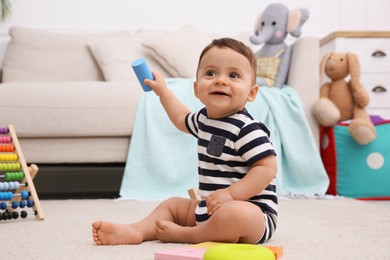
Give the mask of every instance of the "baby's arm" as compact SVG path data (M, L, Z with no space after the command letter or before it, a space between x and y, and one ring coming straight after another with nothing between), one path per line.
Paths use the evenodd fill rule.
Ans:
M227 189L231 195L234 200L244 200L248 199L261 192L271 183L275 176L277 171L277 163L275 155L269 155L253 164L244 178L228 187Z
M166 85L164 78L159 72L153 71L153 75L155 79L154 81L149 79L145 79L144 83L152 88L152 89L160 99L160 101L172 123L182 132L189 133L186 127L185 122L185 117L190 111L170 90Z
M277 170L277 163L275 155L270 155L253 164L244 178L228 187L228 188L218 190L214 192L206 198L206 204L210 215L219 209L220 205L224 202L230 200L246 200L254 196L264 190L272 181L276 174Z

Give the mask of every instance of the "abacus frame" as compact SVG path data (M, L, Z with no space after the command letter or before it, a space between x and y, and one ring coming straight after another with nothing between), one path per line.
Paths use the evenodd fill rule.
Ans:
M34 185L33 180L37 173L39 169L37 165L32 164L28 167L25 159L13 125L8 125L9 134L13 140L11 141L15 148L15 152L18 156L18 161L24 174L24 179L19 183L28 185L21 185L14 193L19 193L24 190L28 191L34 202L34 204L32 208L36 214L35 215L36 220L43 220L45 217L42 208L40 204L39 198ZM15 198L14 201L20 201L20 198Z

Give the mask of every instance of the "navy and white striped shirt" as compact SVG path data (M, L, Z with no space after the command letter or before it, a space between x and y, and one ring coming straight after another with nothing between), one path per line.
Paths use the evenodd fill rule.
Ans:
M270 139L270 133L266 126L252 117L245 109L237 113L227 117L216 119L211 119L207 117L207 110L204 108L197 112L188 114L186 118L186 126L190 133L198 139L198 162L199 184L199 194L203 199L216 190L225 188L242 179L255 162L270 155L276 155ZM266 189L248 200L257 205L264 211L277 216L277 199L275 183L275 178L267 187ZM204 208L202 214L207 214L207 210L203 201L200 206Z

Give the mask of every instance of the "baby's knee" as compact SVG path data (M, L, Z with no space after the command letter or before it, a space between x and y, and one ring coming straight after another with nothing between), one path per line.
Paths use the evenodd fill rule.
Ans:
M160 206L168 208L171 212L176 211L180 208L183 207L185 207L190 200L185 198L179 197L172 197L167 199L160 204Z
M195 225L195 219L194 215L195 209L197 202L193 200L185 198L179 197L173 197L166 200L161 204L162 206L168 209L175 223L184 226L191 226Z
M186 200L185 198L179 197L171 197L162 202L164 204L176 204L180 203L179 204Z
M220 211L219 213L223 216L229 217L229 218L246 219L251 218L254 216L259 216L259 214L263 215L263 213L259 207L251 203L244 201L229 201L224 203L223 203L221 207L217 212Z

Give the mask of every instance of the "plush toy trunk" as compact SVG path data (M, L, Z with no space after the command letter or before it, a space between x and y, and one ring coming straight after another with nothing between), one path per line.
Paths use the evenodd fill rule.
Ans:
M376 139L372 142L366 145L361 145L354 141L350 135L348 129L348 124L340 123L332 127L325 127L321 126L320 130L321 150L321 156L330 180L330 185L328 190L328 194L345 196L353 198L379 200L390 200L390 120L383 120L375 124L377 135Z

